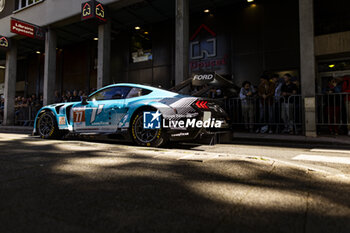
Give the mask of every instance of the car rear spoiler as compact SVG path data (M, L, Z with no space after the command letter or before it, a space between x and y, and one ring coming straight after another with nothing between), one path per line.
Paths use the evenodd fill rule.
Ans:
M196 92L191 94L193 96L201 96L212 88L214 87L229 90L233 94L237 94L237 90L239 89L233 82L223 77L215 72L208 72L210 73L205 73L193 74L191 78L185 80L179 84L170 89L169 90L169 91L178 92L178 93L182 91L189 92L189 88L191 85L195 87L203 87L202 89ZM213 77L209 79L201 78L197 78L200 77L209 77L207 76L211 76ZM187 90L183 90L186 89L187 87Z

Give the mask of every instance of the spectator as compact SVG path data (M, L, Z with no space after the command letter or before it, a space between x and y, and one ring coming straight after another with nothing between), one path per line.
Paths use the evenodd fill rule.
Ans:
M332 79L328 84L328 85L324 90L324 94L328 95L327 96L327 100L326 113L328 117L329 127L329 132L333 135L338 135L339 133L339 127L335 124L339 123L340 115L340 107L341 97L340 95L336 95L337 93L341 93L342 90L336 79Z
M350 136L350 77L348 76L347 76L343 78L342 92L346 93L345 100L344 99L346 109L347 121L348 136Z
M31 99L32 116L32 119L34 119L37 114L37 113L40 109L43 106L40 103L40 101L36 96L35 94L32 94Z
M284 123L284 128L283 133L288 133L293 134L294 122L294 102L293 98L288 98L290 97L297 94L297 86L293 83L291 81L292 76L288 73L283 76L283 78L285 82L282 86L281 89L282 96L285 97L282 99L281 116Z
M81 101L84 94L84 93L81 89L78 94L79 98L80 96L80 101Z
M260 83L258 87L259 103L259 122L262 123L272 123L272 114L268 114L271 112L273 100L272 98L274 94L275 88L275 83L269 82L268 77L269 76L263 75L260 79ZM257 133L262 132L260 133L264 133L268 130L269 126L264 124L261 128L257 129ZM270 133L272 133L271 126L270 124Z
M217 88L216 91L216 97L217 99L221 99L225 97L224 96L223 91L219 88Z
M21 124L27 119L28 115L28 103L26 98L24 97L18 97L17 99L17 103L16 107L17 109L15 114L17 123Z
M210 88L209 94L209 98L216 99L224 98L224 96L222 90L218 88L212 88L211 90Z
M4 99L2 95L0 97L0 110L4 109Z
M29 100L27 98L23 97L22 98L22 103L20 109L20 119L19 119L21 122L23 126L28 126L30 122L29 121L30 117L29 116Z
M66 96L67 102L72 102L72 99L71 92L67 90L66 92Z
M282 78L281 80L278 74L274 74L272 78L276 84L276 86L274 94L275 100L281 101L280 100L282 96L282 87L284 83L284 79Z
M21 111L20 111L22 104L22 98L23 97L19 96L15 99L15 124L17 124L19 119L21 118Z
M279 116L280 110L280 92L282 85L282 84L279 80L281 79L280 78L278 74L273 74L272 76L269 84L270 92L269 107L268 105L269 113L268 111L269 117L269 122L270 124L269 129L269 133L272 134L273 132L274 124L278 123L280 122L279 118L281 117Z
M86 91L83 91L82 95L81 96L81 101L84 96L87 97L88 96Z
M81 101L81 97L79 96L78 95L78 91L76 90L73 91L73 96L71 98L71 102L76 102Z
M254 106L253 101L254 103L253 97L256 91L249 81L245 81L244 83L243 81L242 87L240 91L240 96L242 108L242 113L245 124L245 128L248 129L251 133L253 132L254 114Z
M40 95L39 102L41 107L42 105L43 107L43 95Z
M61 103L62 102L62 98L61 98L59 93L56 89L55 94L55 103Z
M67 96L63 95L65 96L62 96L62 102L65 103L69 102Z
M4 99L2 95L0 98L0 120L3 121L4 107Z

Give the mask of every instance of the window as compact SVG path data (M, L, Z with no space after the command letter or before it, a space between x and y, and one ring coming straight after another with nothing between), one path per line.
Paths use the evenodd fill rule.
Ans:
M16 0L15 5L15 10L19 10L30 6L37 3L44 1L45 0Z
M96 93L89 97L89 100L95 101L104 100L108 100L125 99L127 96L131 89L131 87L123 87L117 86L119 87L113 87L102 90Z
M136 88L132 88L130 92L129 93L126 98L133 98L147 95L151 93L152 91L146 89Z
M344 60L332 61L327 62L323 62L319 63L318 67L318 71L321 72L327 72L344 71L349 71L350 69L350 60L348 59Z
M150 32L147 30L140 29L132 35L131 40L131 62L134 63L149 61L153 59L152 52L152 44Z

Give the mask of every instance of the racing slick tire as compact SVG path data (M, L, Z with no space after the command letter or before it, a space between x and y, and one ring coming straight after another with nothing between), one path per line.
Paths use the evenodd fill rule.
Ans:
M58 139L62 138L65 134L65 133L59 130L56 118L52 112L48 111L45 112L39 116L37 123L37 131L41 138L46 139Z
M168 138L162 127L159 129L144 129L143 124L144 111L140 111L136 113L132 119L131 124L131 136L133 140L136 144L140 146L155 147L159 147L163 145L168 141L167 138Z

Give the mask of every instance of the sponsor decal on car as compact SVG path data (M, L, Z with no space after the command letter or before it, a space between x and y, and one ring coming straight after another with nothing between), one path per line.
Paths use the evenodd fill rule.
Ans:
M213 74L205 74L201 75L194 75L193 79L196 80L200 80L198 81L205 80L213 80L214 76Z
M59 117L59 125L65 125L66 123L66 118L64 117Z
M189 136L189 132L185 133L181 133L175 134L171 134L172 137L180 137Z
M73 113L73 117L74 123L80 123L85 122L85 110L77 110L75 109Z

